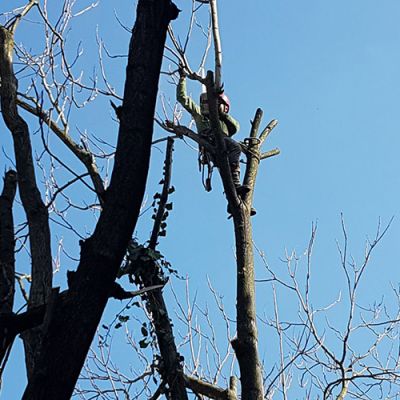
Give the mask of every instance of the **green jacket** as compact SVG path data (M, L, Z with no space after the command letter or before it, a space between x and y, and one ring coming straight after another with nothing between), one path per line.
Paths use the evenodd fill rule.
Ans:
M177 99L180 104L191 114L195 122L198 134L199 133L210 131L211 127L210 121L208 117L201 114L200 106L193 101L187 94L186 87L186 79L181 77L177 86ZM220 116L221 128L224 134L228 136L232 136L239 131L240 127L239 123L232 117L226 113L220 113L219 116Z

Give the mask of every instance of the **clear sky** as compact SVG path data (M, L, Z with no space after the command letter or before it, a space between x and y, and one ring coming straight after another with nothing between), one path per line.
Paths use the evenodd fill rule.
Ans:
M255 244L264 252L272 270L282 271L285 253L294 250L301 256L307 247L313 221L318 225L314 254L314 280L312 286L312 297L316 307L325 306L335 300L344 285L335 239L341 240L341 212L347 225L351 252L357 261L362 260L366 238L374 236L380 218L384 227L394 215L393 224L374 254L362 287L361 302L368 304L387 295L391 284L397 285L400 277L397 256L400 229L399 212L400 191L399 187L400 115L399 111L400 79L399 25L400 7L398 0L339 0L333 1L309 0L254 0L246 3L238 0L218 0L223 51L223 81L232 105L231 114L241 122L241 129L236 137L241 141L248 135L251 121L258 106L264 111L264 125L275 118L280 121L264 146L265 151L277 147L282 153L261 163L256 188L254 205L258 212L253 221ZM217 173L213 177L214 190L209 194L204 191L198 171L196 146L191 147L179 141L175 144L173 180L176 191L173 195L174 209L168 221L168 236L160 242L160 250L183 277L188 276L191 292L200 306L212 301L207 288L207 278L222 296L229 316L235 316L235 266L232 221L227 219L226 205ZM129 36L116 21L113 10L123 25L131 26L134 19L134 2L125 0L116 2L101 1L95 9L76 20L69 34L71 47L81 39L84 52L81 64L89 74L98 57L95 45L96 26L111 54L126 54ZM71 125L75 129L85 130L109 142L115 142L117 128L107 99L99 99L84 110L73 114ZM6 371L1 397L6 400L19 398L24 386L21 347L17 342ZM154 148L147 194L151 200L160 179L164 143ZM122 95L126 58L117 58L107 64L107 72L113 84ZM259 283L257 287L258 314L271 313L272 291L270 285ZM58 239L63 238L66 252L78 256L78 238L54 225L54 251ZM32 23L21 24L17 40L35 48L39 27ZM172 26L182 37L188 25L190 1L176 0L182 13ZM205 46L200 34L194 34L189 47L189 59L195 67ZM82 234L91 232L95 218L71 212L70 217ZM143 242L148 239L151 221L148 212L138 221L137 236ZM164 74L160 83L160 94L174 104L174 88ZM65 288L65 271L77 266L63 255L56 282ZM282 292L277 293L283 312L294 315L298 307ZM260 326L261 355L268 361L269 332ZM1 147L10 154L10 134L1 124ZM267 276L259 259L256 264L257 279ZM119 304L110 307L104 321L111 321ZM9 1L0 6L1 13L22 1ZM0 170L10 167L10 161L1 153ZM193 83L189 88L196 100L201 89ZM185 283L172 279L179 295ZM166 134L156 127L154 136L161 137ZM84 8L89 2L77 2L76 9ZM53 140L54 145L63 156L65 150ZM76 187L71 195L77 196L82 188ZM166 296L173 303L169 287ZM16 217L20 223L24 217L19 213ZM167 70L170 63L166 60L163 69ZM340 317L333 316L340 326Z

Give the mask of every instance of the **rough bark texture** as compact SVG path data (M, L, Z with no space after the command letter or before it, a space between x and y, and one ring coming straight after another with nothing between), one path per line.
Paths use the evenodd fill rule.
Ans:
M236 246L237 266L237 336L232 342L238 361L240 369L240 377L242 389L242 400L259 400L263 399L263 384L258 352L258 337L256 321L254 270L252 235L252 230L250 220L250 216L245 212L242 218L234 218Z
M138 217L145 188L148 169L153 128L153 121L161 64L167 29L170 20L177 17L178 10L170 0L139 0L137 10L137 18L130 43L122 112L114 167L109 188L104 196L104 207L92 237L81 243L81 259L76 273L70 274L68 301L61 301L55 294L45 315L45 323L47 330L43 347L32 377L29 381L23 399L70 399L75 384L104 309L112 286Z
M14 224L13 220L12 207L16 191L17 180L15 171L8 171L5 176L3 190L0 196L0 317L12 313L15 289L15 268L14 249L15 245L14 238ZM14 338L12 329L4 323L0 323L0 381L1 377L2 364L11 345Z
M162 377L168 382L169 392L169 398L173 400L184 400L188 399L183 374L183 370L181 357L177 350L175 342L171 323L161 289L148 293L146 302L147 308L151 313L152 317L152 321L156 335L162 361L162 365L160 365L159 371ZM148 262L147 265L142 265L140 276L142 281L145 286L165 283L160 273L158 265L154 262Z
M254 265L251 222L250 217L251 201L259 162L258 151L258 146L252 147L247 164L245 182L252 190L243 201L238 197L233 182L219 124L216 95L216 90L211 71L207 73L207 93L210 110L210 118L214 132L216 132L216 141L217 145L216 152L217 163L230 209L233 217L235 233L237 268L237 337L231 342L239 362L241 386L241 400L262 400L264 396L262 374L258 353L258 336L256 322L254 271ZM256 137L261 115L253 122L252 136Z
M15 171L10 170L5 175L3 191L0 197L0 313L8 313L12 311L15 288L15 275L14 242L14 226L12 210L13 201L16 193L17 179Z
M258 352L258 336L256 320L256 305L253 246L251 221L250 212L255 183L259 162L259 141L257 141L257 135L263 112L258 108L253 124L248 145L249 152L247 158L247 163L244 184L252 189L243 200L242 212L233 216L235 229L237 265L237 337L231 342L237 356L241 374L242 400L260 400L264 398L262 372Z
M14 74L12 63L14 41L12 33L4 27L0 27L0 75L1 83L0 92L2 112L5 123L12 135L13 139L20 197L26 214L29 228L29 240L32 264L31 283L28 308L45 303L51 291L52 279L52 265L50 241L50 233L47 209L42 200L36 182L29 131L28 126L18 113L17 106L17 81ZM31 376L35 361L39 355L43 333L40 327L27 332L24 336L24 343L28 377Z
M230 380L230 384L228 389L223 389L214 385L198 379L193 377L185 376L184 378L187 386L191 389L194 393L203 395L210 399L221 400L237 400L236 387L236 378L231 376Z

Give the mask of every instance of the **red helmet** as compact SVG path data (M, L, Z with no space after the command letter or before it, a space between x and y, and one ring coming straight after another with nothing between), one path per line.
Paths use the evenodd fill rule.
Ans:
M230 108L230 101L228 97L223 93L222 93L218 95L219 104L224 104L226 107L226 113L228 113Z

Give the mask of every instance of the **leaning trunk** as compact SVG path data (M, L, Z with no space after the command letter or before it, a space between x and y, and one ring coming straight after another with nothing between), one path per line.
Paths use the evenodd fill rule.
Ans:
M170 20L177 16L177 9L170 0L138 0L137 17L130 44L123 105L114 167L109 188L104 196L105 201L103 209L93 235L81 243L81 257L77 272L69 275L69 291L67 300L62 302L56 292L52 297L44 318L44 324L47 329L43 346L33 376L29 381L23 398L31 400L40 399L70 399L90 345L103 312L114 280L137 221L144 193L148 170L153 128L153 122L159 77L167 29Z

